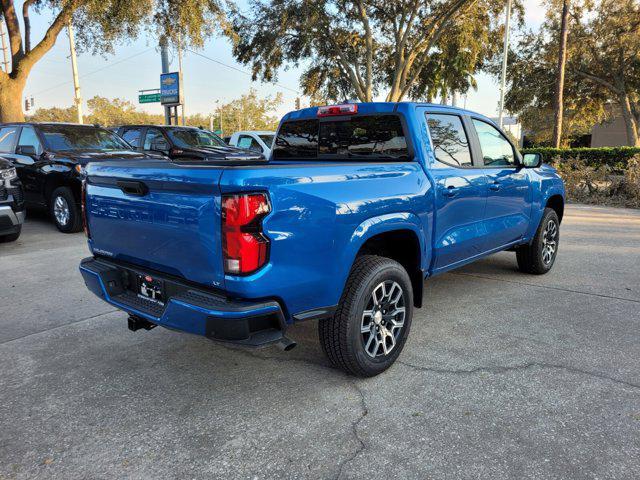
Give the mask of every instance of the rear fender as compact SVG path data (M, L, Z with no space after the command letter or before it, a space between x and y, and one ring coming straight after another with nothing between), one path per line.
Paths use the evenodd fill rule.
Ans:
M427 246L425 239L430 237L423 231L423 224L419 217L412 213L408 212L397 212L369 218L360 224L354 231L341 255L340 260L341 269L339 281L341 285L345 285L352 266L360 250L367 241L375 236L386 233L403 230L408 230L414 232L418 240L420 248L420 268L423 278L428 267L431 256L431 250ZM416 297L421 296L421 292L416 292Z

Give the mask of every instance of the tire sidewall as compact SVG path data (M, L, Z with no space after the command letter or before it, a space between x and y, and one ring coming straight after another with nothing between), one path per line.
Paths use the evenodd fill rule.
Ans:
M385 265L371 273L358 289L357 298L350 310L350 318L348 330L349 343L359 365L370 374L377 374L387 369L397 359L403 348L409 333L413 314L413 297L411 283L408 275L402 267L394 262ZM403 289L405 305L405 324L393 350L388 356L373 358L366 353L361 337L361 331L362 314L367 305L374 288L383 282L388 280L396 281Z
M543 216L539 226L535 241L535 258L541 269L547 272L551 270L556 260L558 252L560 240L560 223L557 215L555 211L551 209L548 209ZM554 220L557 229L556 250L551 261L548 265L543 262L542 255L544 244L543 234L547 224L548 224L549 220Z
M79 219L79 210L75 201L73 194L69 188L65 187L61 187L54 190L51 196L49 204L50 215L58 230L64 233L72 233L78 231ZM69 220L65 225L61 225L56 218L54 211L55 209L55 202L58 197L62 197L66 202L68 206L70 215Z

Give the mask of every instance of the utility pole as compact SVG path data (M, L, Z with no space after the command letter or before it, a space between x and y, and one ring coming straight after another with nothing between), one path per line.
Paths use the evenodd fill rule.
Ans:
M510 24L511 10L512 0L507 0L506 18L505 25L504 46L502 66L502 70L500 91L499 112L499 125L501 129L503 126L504 102L506 85L507 61L509 44Z
M169 73L169 58L168 53L167 40L164 35L160 37L159 45L161 50L161 61L162 73ZM164 105L165 119L165 125L171 125L171 121L172 115L170 106Z
M224 135L222 123L222 111L219 105L219 100L217 100L215 101L216 105L216 108L218 112L219 118L219 124L220 136L222 137Z
M1 47L3 54L3 68L6 73L10 73L9 64L9 60L8 49L5 38L5 30L4 17L0 16L0 33Z
M180 34L178 40L178 57L179 67L180 81L181 83L183 78L182 55L182 42ZM181 122L184 127L185 125L185 105L186 101L184 98L185 96L184 91L184 87L182 84L181 87L183 94L183 101L181 107Z
M564 0L563 4L561 24L560 42L558 60L558 66L556 86L555 109L554 113L555 117L553 137L553 143L555 148L559 148L561 143L563 124L563 109L564 105L563 96L564 92L565 70L567 55L568 24L569 18L569 0Z
M70 22L67 26L69 41L71 62L73 77L75 102L77 110L77 117L78 123L83 124L82 101L81 94L78 75L76 54L73 30L71 23Z

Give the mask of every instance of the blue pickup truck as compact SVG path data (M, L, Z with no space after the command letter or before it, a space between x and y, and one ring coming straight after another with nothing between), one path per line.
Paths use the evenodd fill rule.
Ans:
M83 191L84 225L92 255L79 265L87 287L98 296L128 313L130 330L149 329L159 325L221 341L250 346L277 344L287 351L296 344L284 335L294 322L318 320L320 344L332 364L354 375L373 376L387 369L399 356L409 333L414 310L422 306L423 280L502 250L513 250L521 272L540 275L550 271L556 258L564 206L564 186L556 172L536 155L521 155L510 141L489 119L469 111L435 105L403 102L350 104L309 108L289 113L282 119L269 161L137 159L89 164Z

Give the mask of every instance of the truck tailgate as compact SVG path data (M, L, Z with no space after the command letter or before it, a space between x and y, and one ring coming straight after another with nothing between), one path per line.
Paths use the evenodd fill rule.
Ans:
M90 236L89 244L95 254L184 278L205 285L220 288L224 288L224 275L222 259L220 216L220 197L219 180L224 167L200 164L182 165L159 159L100 163L89 164L87 170L86 197L87 220Z

